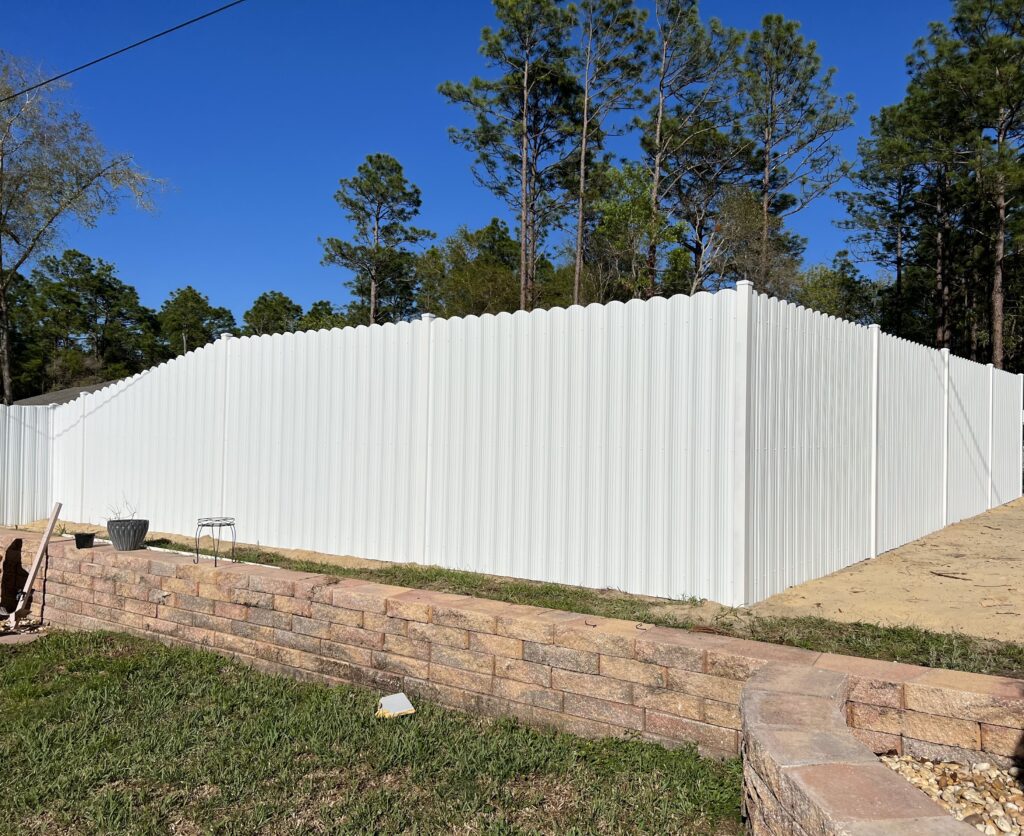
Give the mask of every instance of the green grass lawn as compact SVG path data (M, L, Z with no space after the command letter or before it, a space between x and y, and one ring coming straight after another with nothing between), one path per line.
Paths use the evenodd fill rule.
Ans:
M5 759L4 792L0 793L0 821L6 834L116 833L120 834L465 833L636 833L739 834L740 763L701 759L692 748L674 751L638 741L592 741L530 729L511 721L478 719L420 702L417 715L384 721L373 718L377 695L357 688L321 686L263 674L212 654L108 633L55 633L26 646L0 647L0 749Z
M1024 678L1024 645L986 640L960 634L940 633L913 627L884 627L862 623L841 623L818 617L775 618L725 612L709 626L687 613L687 607L668 602L577 587L512 579L427 566L382 563L379 567L354 568L290 558L269 550L238 549L238 559L307 572L354 577L388 584L469 595L516 603L673 627L711 629L722 634L821 651L965 671ZM150 540L148 545L186 551L188 547L169 540Z

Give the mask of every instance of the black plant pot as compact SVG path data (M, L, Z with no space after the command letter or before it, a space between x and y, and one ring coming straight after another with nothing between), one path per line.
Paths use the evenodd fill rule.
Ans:
M74 533L76 549L83 549L92 548L94 544L95 534L93 533Z
M142 519L125 519L121 520L107 520L107 530L109 537L117 551L132 551L142 548L149 526L149 521Z

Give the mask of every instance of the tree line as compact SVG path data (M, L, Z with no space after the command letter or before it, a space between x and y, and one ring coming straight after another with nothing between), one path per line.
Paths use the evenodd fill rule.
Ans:
M474 178L504 202L516 224L512 233L499 220L479 229L462 228L442 242L428 245L429 233L410 227L420 207L420 192L404 178L399 162L385 155L370 155L353 178L343 180L336 198L357 231L351 241L326 240L324 261L353 271L351 321L380 322L425 310L447 316L717 290L747 278L758 290L857 322L879 322L891 333L1011 370L1024 369L1021 255L1016 243L1024 229L1024 0L955 0L949 21L930 25L907 59L908 81L903 100L873 116L856 161L843 160L835 137L853 123L854 99L834 92L834 75L794 21L767 14L756 31L742 32L701 17L695 1L657 0L650 15L629 0L494 0L496 26L483 30L480 52L487 74L440 85L440 94L464 111L469 124L451 129L451 139L471 153ZM848 245L829 265L801 266L806 241L786 227L790 217L831 192L844 205ZM857 265L876 264L879 274L865 278ZM626 145L633 154L612 153Z
M228 308L212 305L208 297L189 284L170 293L158 310L142 305L136 288L117 277L115 265L71 249L58 256L45 256L27 278L19 276L10 284L13 395L15 399L61 388L98 383L125 377L210 343L224 334L253 336L337 326L334 307L327 301L314 302L306 311L283 293L270 290L258 296L239 322Z
M746 278L761 291L856 322L879 322L892 333L1014 370L1024 368L1019 237L1023 222L1024 0L955 0L949 21L931 24L908 58L905 98L875 115L855 161L843 160L836 137L853 124L854 100L835 91L834 76L797 22L770 13L749 33L702 16L694 0L656 0L649 11L628 0L493 0L495 23L480 34L481 75L442 83L438 93L462 114L450 140L467 150L474 179L503 202L512 225L498 218L463 226L442 240L416 224L424 198L394 157L375 152L339 183L335 198L350 227L347 237L324 237L322 263L347 269L350 300L344 307L320 300L305 311L281 293L263 294L239 325L192 287L176 291L158 312L144 309L107 263L74 252L51 256L60 222L68 216L90 225L127 195L145 204L154 183L126 157L108 156L76 114L63 111L51 87L0 104L0 380L6 401L18 391L133 370L226 332L257 333L397 321L425 312L456 316L717 290ZM827 265L802 266L806 241L789 229L789 218L829 194L841 200L849 245ZM115 339L105 313L91 323L76 320L75 305L97 305L98 287L122 300ZM0 95L34 80L26 65L0 53ZM866 278L858 264L876 264L880 273Z
M583 0L573 5L550 0L493 0L497 26L483 30L480 53L488 74L440 85L439 94L464 112L467 126L450 129L451 140L471 152L474 179L504 202L515 221L514 232L497 220L477 230L465 226L439 244L427 245L430 233L412 226L421 204L420 191L406 179L397 159L371 153L352 178L342 179L336 198L356 232L350 240L325 239L324 263L342 265L355 275L349 286L355 301L347 312L360 322L382 322L423 310L447 316L628 299L715 289L748 278L764 291L793 298L828 280L841 289L860 278L851 260L840 255L837 269L823 268L805 278L799 269L805 241L785 229L785 219L827 193L847 172L834 136L852 124L853 99L832 93L833 70L823 69L816 45L803 37L798 23L768 14L757 31L746 33L701 18L695 1L658 0L652 16L629 0ZM616 155L610 148L633 144L633 156ZM862 319L864 311L843 311Z

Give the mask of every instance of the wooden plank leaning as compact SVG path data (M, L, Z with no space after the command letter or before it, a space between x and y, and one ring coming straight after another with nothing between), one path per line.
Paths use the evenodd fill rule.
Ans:
M50 539L54 530L62 508L62 503L56 502L43 535L39 543L38 549L22 591L18 595L17 604L9 616L6 625L7 629L14 629L18 620L28 608L32 587L39 571Z

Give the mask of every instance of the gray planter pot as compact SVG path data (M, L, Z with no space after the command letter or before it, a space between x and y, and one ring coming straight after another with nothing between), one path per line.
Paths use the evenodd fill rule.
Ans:
M107 532L116 550L121 551L130 551L142 548L149 526L149 521L142 519L126 519L122 520L107 520Z

